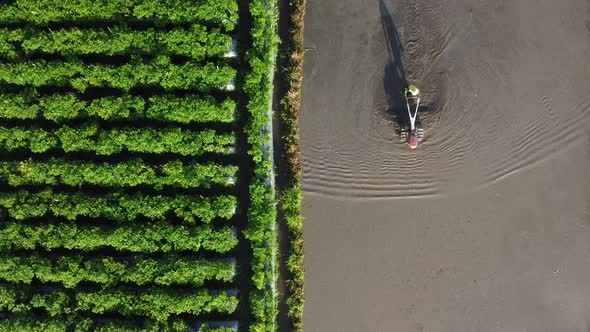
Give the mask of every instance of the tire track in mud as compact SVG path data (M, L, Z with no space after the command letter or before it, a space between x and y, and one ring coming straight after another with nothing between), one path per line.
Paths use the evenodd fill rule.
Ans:
M410 82L420 82L429 80L429 76L438 61L439 57L443 54L451 40L450 30L443 22L440 15L440 3L433 1L421 1L407 0L404 7L405 11L403 23L408 28L409 32L404 44L404 63L406 63L406 73Z

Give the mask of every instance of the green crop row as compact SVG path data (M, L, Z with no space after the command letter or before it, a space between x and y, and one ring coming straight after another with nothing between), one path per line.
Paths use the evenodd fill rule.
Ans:
M37 319L28 313L26 314L16 314L9 317L5 317L0 320L0 332L68 332L68 322L60 317L56 317L47 319ZM81 330L76 329L75 332L81 332Z
M40 319L28 313L12 313L9 318L0 319L0 332L98 332L184 332L188 331L201 332L236 332L232 327L212 327L205 323L200 326L197 330L185 321L181 319L171 318L166 321L159 321L151 319L142 319L140 322L129 320L122 321L105 318L85 318L77 314L69 314L65 316L59 316Z
M188 2L180 0L113 0L105 1L83 0L72 1L52 0L17 0L0 5L0 23L31 22L38 24L44 24L52 22L69 21L124 20L122 19L132 18L174 23L207 21L220 22L229 30L233 29L234 23L238 18L238 4L236 0L199 0Z
M187 56L197 60L202 60L208 56L222 56L230 51L232 43L232 38L216 29L209 31L203 26L195 24L188 28L175 28L168 31L151 29L138 31L125 26L117 25L106 30L96 29L67 28L54 30L12 29L0 29L0 56L4 56L10 59L17 59L26 54L33 54L42 53L68 56L96 54L111 55L144 54L177 55Z
M199 332L233 332L236 330L232 327L212 327L207 324L202 324L198 331Z
M142 217L154 220L166 220L169 214L173 214L184 221L193 224L198 219L205 223L209 223L215 218L229 219L234 215L237 204L236 197L231 196L202 197L185 195L165 196L159 195L151 196L141 193L127 194L116 192L111 192L101 195L78 192L70 193L60 193L48 189L38 192L32 192L25 190L13 192L0 192L0 206L6 209L10 217L19 220L42 217L49 215L74 220L79 217L102 218L119 221L133 220Z
M235 263L227 260L209 260L194 258L187 258L170 255L160 259L155 259L143 256L135 256L134 258L118 259L111 257L106 257L87 259L79 255L66 256L55 259L51 259L34 254L26 257L13 256L9 254L0 254L0 279L14 283L31 284L34 278L44 282L62 283L66 288L74 288L81 282L92 282L104 285L110 286L122 283L132 283L140 286L153 284L161 286L178 285L189 285L195 287L200 287L207 281L214 280L228 282L232 281L235 275Z
M167 186L185 188L208 188L212 185L222 185L227 186L232 185L239 167L230 165L187 163L177 160L171 161L161 165L155 165L146 163L140 159L135 159L114 163L96 163L52 158L46 161L38 161L31 159L23 161L8 161L0 162L0 179L8 182L12 186L35 185L65 185L77 187L86 184L108 187L132 187L140 185L149 185L159 189Z
M247 51L247 57L250 68L244 83L244 90L249 99L247 106L249 114L249 121L245 129L250 147L249 153L255 163L254 176L249 186L250 206L248 212L249 225L245 232L245 237L249 240L253 253L251 264L253 285L250 295L250 305L254 318L249 330L259 332L277 330L277 322L278 304L276 286L278 273L276 252L277 248L276 205L272 177L272 150L270 108L272 100L272 78L278 46L277 19L277 0L251 0L249 4L253 20L251 31L254 47Z
M58 123L71 119L95 117L105 120L131 120L152 119L169 122L188 123L218 122L229 123L233 121L236 105L234 100L227 98L220 102L210 96L202 97L191 96L179 97L169 95L153 96L147 100L138 96L126 95L119 97L102 97L89 102L81 100L73 93L58 94L47 96L41 96L34 90L26 90L19 93L0 94L0 117L11 119L35 119L39 117Z
M96 327L92 329L84 329L82 326L83 323L78 323L76 326L75 332L87 332L91 331L96 332L185 332L189 331L200 332L236 332L233 328L227 329L229 328L210 327L204 324L198 329L196 329L185 321L178 319L170 319L164 322L162 321L156 321L151 319L143 320L142 324L134 324L130 322L112 321L106 321L102 319L96 323ZM92 322L89 318L82 322L88 322L87 326L91 326Z
M70 299L71 292L58 290L42 293L37 293L29 289L3 285L0 289L0 310L18 313L38 308L43 309L51 316L61 315L79 312L90 312L98 314L117 312L125 316L144 316L161 321L165 321L172 315L187 313L195 315L212 312L230 314L235 311L238 301L236 297L229 295L225 292L214 292L206 290L188 291L178 291L153 287L143 290L112 289L96 291L79 291L73 294L74 300Z
M237 245L238 241L234 231L229 227L224 227L217 230L209 226L173 226L166 223L121 225L114 228L94 226L79 226L75 224L65 224L28 225L16 222L4 222L0 227L0 250L32 249L41 248L48 250L60 248L87 251L108 247L121 251L144 253L180 251L188 251L197 252L202 249L220 253L225 253L231 250Z
M219 65L212 63L201 65L191 62L187 62L183 64L172 64L170 58L165 56L161 56L151 61L127 63L123 65L85 64L80 60L58 61L32 60L16 63L0 63L0 83L6 83L36 87L51 85L62 87L70 86L80 92L84 92L88 87L104 87L121 89L127 91L139 85L158 85L167 90L178 89L194 89L202 91L209 91L215 89L222 89L233 80L237 71L228 65Z
M93 331L96 332L185 332L189 331L200 332L235 332L236 330L232 327L214 327L210 326L206 323L202 324L198 329L184 321L179 319L170 319L165 322L150 320L145 322L140 326L126 322L117 322L111 321L97 326ZM75 332L86 332L90 330L81 329L81 324L77 324ZM88 318L87 321L91 321Z
M185 156L196 156L209 153L231 154L234 150L235 138L232 133L221 134L209 129L196 132L171 126L159 129L141 128L125 128L103 129L95 122L90 122L76 127L64 126L56 130L47 130L37 127L6 127L0 126L0 150L11 151L22 149L27 149L35 153L40 153L59 148L66 152L93 152L99 155L110 155L127 151L141 153L173 153Z

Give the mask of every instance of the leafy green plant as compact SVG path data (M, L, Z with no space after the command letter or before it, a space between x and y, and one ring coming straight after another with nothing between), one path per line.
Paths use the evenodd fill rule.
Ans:
M36 153L40 153L59 148L66 152L74 152L81 151L94 152L99 155L110 155L126 151L142 153L174 153L186 156L196 156L208 153L231 154L234 150L235 139L233 134L227 133L220 134L210 129L196 132L171 126L159 129L141 128L125 128L101 129L97 123L89 122L75 127L71 126L64 126L56 130L47 130L37 127L6 127L0 126L0 150L11 151L19 149L27 149Z
M36 319L30 315L13 315L12 317L0 320L0 332L64 332L68 331L68 321L61 318L54 317L46 319Z
M196 60L201 60L213 56L222 56L231 50L232 38L218 29L208 30L204 25L194 24L189 28L174 28L168 31L158 29L134 30L125 25L115 25L106 29L95 29L67 28L52 31L32 29L0 29L0 54L10 59L16 59L19 55L40 54L58 54L66 56L73 56L83 54L122 55L145 54L178 55L187 56Z
M104 226L81 226L66 223L38 225L28 225L17 222L5 222L0 227L0 250L32 249L41 248L48 250L60 248L90 251L105 247L109 247L121 251L126 251L143 253L183 251L197 252L202 249L220 253L225 253L231 250L237 245L238 241L233 229L229 227L223 227L218 229L208 226L175 226L165 223L122 225L115 228Z
M108 187L135 187L141 185L149 185L159 189L167 186L185 188L208 188L212 185L232 185L238 170L238 166L209 163L204 164L196 163L184 163L178 159L159 165L149 164L140 159L135 159L114 163L98 163L77 161L53 158L44 161L30 159L23 161L12 161L0 162L0 179L7 181L10 186L21 186L33 184L40 185L56 185L60 184L77 187L87 184Z
M47 96L40 96L35 89L27 89L18 93L0 94L0 116L9 119L35 119L39 117L58 123L79 118L98 118L104 120L132 120L153 119L167 122L190 123L220 122L231 123L235 115L236 102L229 98L219 101L210 96L201 97L191 96L179 97L171 95L152 96L147 100L139 96L125 95L118 97L101 97L88 102L79 99L74 93L58 94Z
M214 312L230 314L234 312L237 306L237 298L224 292L201 290L189 292L153 287L143 290L112 289L95 291L79 291L75 293L75 301L71 301L67 291L57 290L49 292L37 293L30 289L26 289L10 286L2 286L0 292L3 303L0 303L0 309L15 312L37 308L43 309L52 317L59 315L77 312L90 312L98 314L113 312L117 312L125 316L146 316L159 321L165 321L173 314L191 313L195 315Z
M195 315L203 313L217 312L230 314L234 312L237 306L238 299L224 292L216 292L205 290L201 290L193 292L183 292L164 289L152 288L138 293L114 290L107 290L95 292L76 292L77 305L75 309L82 311L89 311L97 314L115 311L125 315L144 315L160 321L165 321L172 314L189 313Z
M204 324L202 324L199 329L198 332L233 332L236 330L232 327L222 327L224 326L213 327L206 323Z
M138 285L157 285L161 286L178 285L190 285L194 287L200 287L207 281L214 280L228 282L232 281L235 275L236 268L234 262L229 260L210 260L172 255L168 255L161 259L154 259L147 256L138 255L134 258L129 257L125 258L104 257L88 259L80 255L74 255L51 259L35 254L24 257L1 253L0 258L0 279L14 283L31 284L34 277L42 282L62 283L66 288L74 288L81 282L91 282L109 286L124 283L132 283Z
M303 323L302 319L303 315L304 296L303 289L304 278L303 261L303 236L302 232L303 226L303 221L301 213L302 195L298 182L289 186L281 195L281 207L283 211L283 215L289 229L290 251L287 261L287 268L290 274L290 277L287 283L289 288L289 296L286 303L289 307L289 317L291 318L293 327L297 331L303 331Z
M209 62L204 65L188 62L181 64L172 64L170 57L160 56L149 62L127 63L119 66L99 64L85 64L81 60L59 61L31 60L15 63L0 63L0 83L38 87L50 85L64 87L69 86L80 92L84 92L90 87L104 87L120 89L126 91L140 85L158 85L167 90L180 89L193 89L205 92L222 89L233 80L237 71L228 65L221 65Z
M169 214L173 214L187 223L195 223L197 219L208 224L215 218L229 219L233 216L238 202L234 196L225 196L205 197L184 195L166 196L159 195L151 196L140 193L128 194L117 192L110 192L106 194L88 194L80 192L70 193L55 192L49 188L43 191L33 192L23 190L12 192L0 192L0 206L6 209L10 217L21 220L52 215L58 217L63 217L69 220L74 220L79 217L102 218L119 221L132 220L142 217L154 220L166 220Z
M0 23L12 23L29 21L39 25L66 20L89 21L100 19L117 21L129 17L148 20L157 20L163 22L179 23L186 22L212 21L221 23L230 31L238 17L238 5L236 0L199 0L188 3L184 1L176 0L112 0L106 1L78 0L74 2L54 0L17 0L13 3L0 5Z
M68 331L81 332L185 332L190 330L190 325L184 320L175 318L171 318L165 321L158 321L149 318L145 318L140 321L135 320L124 320L124 321L102 317L92 319L84 316L83 314L72 313L53 317L40 318L29 313L13 313L8 317L0 320L0 332L64 332Z

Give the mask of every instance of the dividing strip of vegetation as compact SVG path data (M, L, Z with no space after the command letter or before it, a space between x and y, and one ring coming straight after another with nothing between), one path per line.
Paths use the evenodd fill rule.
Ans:
M278 17L276 0L251 0L248 5L253 19L251 32L253 47L247 52L246 57L250 67L250 71L245 80L244 89L249 98L247 108L250 114L250 118L245 130L250 148L249 153L254 162L254 177L249 187L250 197L250 205L248 213L249 224L244 236L250 241L253 252L252 263L252 278L253 286L249 296L254 318L249 331L276 331L277 327L276 319L278 312L278 296L276 288L278 273L276 258L277 246L276 213L276 202L272 179L269 178L273 174L272 155L272 135L269 115L272 98L272 78L279 41L277 27Z
M287 95L283 98L281 120L283 132L282 137L284 144L285 157L288 167L286 187L281 194L280 206L289 230L290 251L287 262L287 268L290 274L287 281L288 293L287 305L289 309L288 313L293 331L303 332L303 309L304 305L303 222L301 211L302 196L300 186L301 167L300 162L299 133L299 120L301 89L303 76L304 42L304 17L306 0L290 0L291 24L289 43L289 65L286 71L288 82L288 88Z

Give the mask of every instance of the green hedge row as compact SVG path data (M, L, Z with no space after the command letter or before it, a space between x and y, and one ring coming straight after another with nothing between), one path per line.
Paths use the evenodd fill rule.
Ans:
M58 123L77 118L99 118L105 120L132 120L153 119L167 122L190 123L218 122L231 123L235 116L236 102L229 98L219 101L210 96L202 97L191 96L179 97L171 95L161 95L151 97L147 100L139 96L125 95L118 97L104 97L95 99L90 102L82 101L73 93L56 94L48 96L41 96L33 89L28 89L18 93L0 94L0 117L11 119L30 119L43 118Z
M252 264L252 277L253 287L250 293L250 304L254 319L249 331L276 331L278 307L276 285L278 273L276 260L277 242L276 217L276 202L274 194L273 182L270 178L272 171L271 133L269 129L272 124L269 115L272 96L272 78L279 39L277 32L277 0L253 0L249 2L251 14L253 18L251 33L254 47L249 50L246 55L250 68L244 83L244 89L249 99L247 106L250 118L246 130L250 147L249 153L255 164L254 177L249 187L250 205L248 212L249 225L244 235L250 242L253 253Z
M76 314L69 314L65 316L50 317L44 319L40 319L29 314L18 313L10 315L12 317L5 319L0 319L0 332L91 332L184 332L188 331L201 332L236 332L232 327L212 327L206 323L202 324L198 329L181 319L171 318L166 321L159 321L151 319L143 319L140 323L129 320L124 321L101 318L95 319L82 317Z
M172 126L157 129L145 128L126 128L102 129L97 122L90 122L75 127L64 126L56 130L48 130L37 127L8 127L0 126L0 150L11 151L22 149L27 149L35 153L40 153L60 148L66 152L93 152L99 155L110 155L127 151L141 153L173 153L185 156L196 156L208 153L229 154L234 151L235 138L232 133L218 133L214 130L208 129L197 132Z
M287 179L286 184L282 189L280 203L282 211L282 219L287 225L289 232L288 238L290 246L287 261L288 275L284 277L287 281L286 303L288 308L288 315L292 332L303 332L304 294L304 255L303 220L301 211L302 197L300 182L301 174L299 124L299 118L301 103L301 94L303 75L303 65L305 49L304 44L304 20L306 4L306 0L293 0L289 2L290 9L290 27L288 45L288 65L284 72L288 88L286 93L281 102L283 106L281 112L281 141L285 152L283 164L287 165L284 175Z
M7 181L9 185L16 187L26 185L65 185L78 187L87 184L108 187L134 187L140 185L148 185L158 189L165 187L196 188L208 188L212 185L232 186L238 170L238 166L209 163L204 164L196 163L184 163L178 160L171 161L161 165L149 164L140 159L135 159L114 163L104 163L86 162L52 158L45 161L38 161L31 159L23 161L7 161L0 163L0 180Z
M197 0L189 2L178 0L112 0L106 1L84 0L69 1L55 0L16 0L16 1L0 5L0 23L30 22L41 25L53 22L68 21L76 21L81 22L85 21L108 20L119 21L131 18L147 20L153 20L166 23L177 23L207 21L221 22L229 30L233 29L234 23L238 18L238 5L237 0Z
M231 83L236 75L236 70L228 65L220 65L209 62L204 66L190 61L183 64L172 64L170 57L161 56L151 61L135 61L122 65L86 64L80 60L73 59L68 61L29 60L16 63L0 63L0 83L7 83L22 86L32 86L37 87L49 85L63 87L71 87L80 92L84 92L90 87L100 87L121 89L127 91L139 85L158 85L167 90L180 89L193 89L201 91L207 91L225 89L226 85Z
M17 314L0 320L0 332L67 332L69 323L65 320L61 318L37 319L29 314ZM82 330L75 330L76 332L80 332Z
M91 282L111 286L122 283L132 283L138 285L156 285L160 286L179 285L189 285L195 287L200 287L207 281L214 280L218 281L231 282L235 276L235 263L228 260L210 260L170 255L160 259L155 259L141 255L133 257L122 258L104 257L86 259L79 255L66 256L55 259L48 258L35 254L24 257L15 256L4 253L0 255L0 279L13 283L30 284L35 278L43 282L61 283L65 288L74 288L81 282Z
M289 313L294 331L298 332L303 331L303 313L304 295L303 291L304 279L303 261L304 257L303 252L304 246L302 230L303 228L303 219L301 213L302 195L299 184L299 177L291 179L296 183L291 184L281 195L281 207L283 211L283 215L288 227L289 231L290 251L287 260L287 267L290 277L287 283L289 290L289 295L286 302L289 308Z
M111 192L104 194L89 194L80 192L68 193L54 192L51 188L36 192L22 190L11 192L0 192L0 206L6 209L9 216L17 220L42 217L50 215L73 220L79 217L101 218L119 221L133 220L143 217L153 220L166 220L171 213L187 223L194 223L198 220L208 224L215 218L229 219L234 215L238 200L233 196L202 197L189 195L182 195L168 196L156 195L152 196L141 193L128 194L117 192Z
M175 28L168 31L151 29L143 30L136 30L124 25L116 25L107 29L96 29L66 28L53 30L25 29L0 29L0 55L10 59L18 59L27 54L57 54L68 56L97 54L110 55L145 54L178 55L187 56L196 60L201 60L209 56L222 56L231 50L232 38L216 29L209 31L202 25L195 24L188 28Z
M28 288L9 286L0 286L0 310L5 310L11 312L23 312L38 308L43 309L50 317L79 312L91 312L97 314L116 312L126 316L145 316L160 321L165 321L172 315L187 313L195 315L214 312L230 314L235 311L238 301L236 297L223 292L217 292L205 290L189 291L177 291L164 288L153 287L143 290L112 289L96 291L76 291L72 302L70 292L58 290L41 293L35 292Z
M0 227L0 250L6 251L20 249L32 250L38 248L49 250L60 248L90 251L108 247L121 251L126 251L142 253L183 251L197 252L202 249L220 253L225 253L233 249L237 244L238 240L232 228L224 227L217 230L209 226L178 226L165 223L122 225L115 228L99 226L81 226L66 223L39 225L28 225L17 222L4 222Z
M202 324L198 331L199 332L235 332L234 328L230 327L212 327L206 324Z

